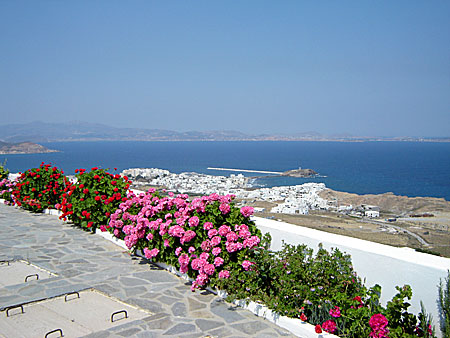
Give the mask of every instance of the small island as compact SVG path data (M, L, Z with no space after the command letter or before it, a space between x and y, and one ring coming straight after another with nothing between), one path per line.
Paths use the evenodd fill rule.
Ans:
M49 153L58 152L58 150L49 149L39 144L34 143L30 142L10 143L0 141L0 154L24 154L45 153Z
M311 169L304 169L300 168L298 169L297 169L286 171L281 174L281 176L286 176L304 178L313 177L318 175L319 174L315 171Z

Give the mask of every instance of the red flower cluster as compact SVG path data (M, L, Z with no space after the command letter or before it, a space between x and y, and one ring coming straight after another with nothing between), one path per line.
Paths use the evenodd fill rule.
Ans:
M49 164L42 162L40 167L27 170L20 175L12 193L14 200L17 205L34 212L41 212L47 208L52 208L60 202L62 194L66 188L70 183L67 178L63 175L63 171L58 169L57 167L53 167Z
M102 169L98 169L98 167L94 167L89 173L84 169L76 169L77 183L70 186L59 207L63 213L60 218L65 220L69 219L79 226L93 230L98 226L106 225L111 212L117 209L118 205L122 202L126 200L126 195L131 183L127 177L123 177L118 174L114 175Z

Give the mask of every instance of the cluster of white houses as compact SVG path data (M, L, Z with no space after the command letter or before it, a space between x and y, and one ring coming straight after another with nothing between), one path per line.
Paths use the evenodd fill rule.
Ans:
M309 210L326 210L337 211L343 213L359 215L370 217L379 217L379 208L375 206L363 206L356 208L350 205L338 206L335 201L329 201L322 198L319 193L326 188L325 183L306 183L301 185L291 186L285 186L255 189L250 187L247 178L241 174L236 175L232 174L228 177L202 174L193 172L177 174L171 172L167 170L155 168L133 168L122 171L122 174L132 178L135 185L147 185L164 187L169 191L201 195L206 194L216 193L224 195L229 194L234 194L238 198L273 202L277 205L271 209L271 213L300 214L308 214Z

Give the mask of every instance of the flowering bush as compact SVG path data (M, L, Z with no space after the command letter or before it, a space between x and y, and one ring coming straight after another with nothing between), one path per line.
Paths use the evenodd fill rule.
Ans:
M214 286L227 279L234 274L251 269L253 256L252 251L260 242L260 232L249 218L253 211L253 208L246 207L239 209L234 206L232 195L222 196L214 194L189 201L187 195L182 194L175 196L171 193L166 197L162 197L152 188L146 193L137 195L130 193L127 198L111 216L111 220L107 229L113 232L116 237L123 239L128 248L136 250L143 250L146 258L169 264L179 268L180 272L186 273L195 280L192 285L192 290L210 284Z
M35 212L41 212L45 209L52 208L61 201L61 196L64 192L65 187L70 183L62 170L42 162L40 167L27 170L20 175L13 191L12 190L13 197L17 205L27 210Z
M440 280L439 289L439 305L441 316L441 331L448 337L450 337L450 270L447 271L447 276L444 281Z
M5 200L5 204L9 204L13 205L15 204L12 192L15 188L15 182L11 182L8 178L2 178L0 182L0 198L1 198Z
M6 161L3 165L0 165L0 198L4 199L5 200L5 204L14 204L14 201L12 195L12 191L14 190L15 184L15 183L10 181L9 178L9 170L5 169L5 165Z
M0 166L0 181L4 179L8 179L9 174L9 170L5 169L5 166L6 161L1 165Z
M294 246L284 244L282 251L274 252L267 249L270 238L265 237L262 241L262 247L255 250L252 268L233 275L224 286L228 291L231 298L250 299L263 302L271 309L283 315L296 318L313 324L317 333L327 332L348 338L371 337L375 338L426 337L434 337L430 324L430 320L421 314L417 317L407 312L409 305L404 299L410 299L412 295L409 285L398 289L399 293L383 308L380 304L379 299L381 292L381 287L377 285L369 289L365 287L352 268L350 256L342 253L337 248L329 252L321 247L314 256L313 250L303 245ZM426 331L419 329L423 327L431 328Z
M87 174L85 169L79 169L75 170L77 182L67 187L58 207L63 213L60 217L62 219L69 219L76 225L80 226L85 229L95 230L97 226L106 225L112 212L116 210L120 203L126 200L126 195L131 183L126 176L116 175L109 173L105 170L94 167Z

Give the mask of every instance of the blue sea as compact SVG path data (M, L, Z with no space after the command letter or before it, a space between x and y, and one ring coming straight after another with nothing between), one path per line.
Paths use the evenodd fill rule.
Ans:
M43 161L61 167L69 176L78 168L90 169L95 166L120 170L136 167L148 168L152 167L165 169L177 173L190 171L214 175L228 175L234 172L208 170L207 167L214 167L276 171L285 171L301 167L314 169L322 177L308 178L297 178L268 175L258 178L253 182L257 186L273 186L302 184L306 182L323 182L331 189L359 194L392 192L397 195L440 197L450 201L450 143L418 142L274 142L151 142L122 141L118 142L65 142L43 143L46 147L62 151L58 153L18 155L0 155L0 162L7 160L6 167L12 172L18 172L37 166ZM244 173L248 176L263 176L260 174Z

